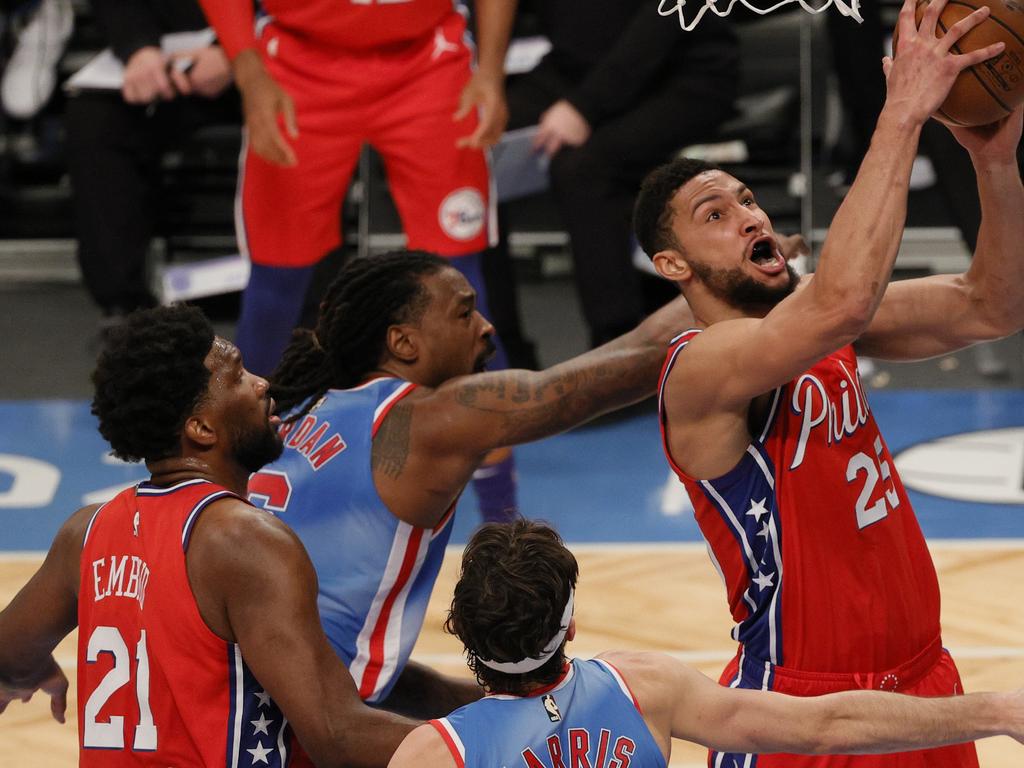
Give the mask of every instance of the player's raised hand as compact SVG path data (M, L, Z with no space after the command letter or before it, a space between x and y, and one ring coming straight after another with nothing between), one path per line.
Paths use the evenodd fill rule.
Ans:
M456 139L456 146L460 148L484 148L494 145L500 138L509 116L504 90L503 75L485 73L481 70L477 70L461 93L458 108L452 119L458 121L465 119L474 107L478 108L478 125L472 134Z
M897 24L895 59L883 58L883 69L887 82L886 108L897 110L913 123L919 125L923 124L945 100L954 82L961 71L1001 53L1005 46L1000 42L963 54L954 53L952 49L958 40L990 15L988 6L982 6L950 27L943 35L936 37L939 16L946 5L946 0L932 0L925 10L918 25L915 14L916 0L904 0Z
M294 103L285 90L268 74L256 50L248 49L243 51L235 58L233 66L236 84L242 96L246 128L250 145L256 154L271 163L282 166L297 166L297 155L281 130L282 124L289 139L298 138L298 131Z
M54 719L61 723L65 723L66 702L68 686L68 680L51 655L48 665L39 681L34 684L19 683L15 684L8 684L0 681L0 715L4 712L10 702L17 700L27 703L38 689L51 696L51 713Z

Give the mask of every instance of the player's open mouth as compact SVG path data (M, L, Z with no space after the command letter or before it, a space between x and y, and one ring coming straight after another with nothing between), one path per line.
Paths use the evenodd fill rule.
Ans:
M785 262L778 250L775 246L774 241L769 238L765 238L756 242L753 246L750 258L753 263L762 271L768 274L777 274L785 270Z
M280 416L274 413L276 407L276 403L273 398L269 398L267 410L269 423L275 427L281 424L281 420Z

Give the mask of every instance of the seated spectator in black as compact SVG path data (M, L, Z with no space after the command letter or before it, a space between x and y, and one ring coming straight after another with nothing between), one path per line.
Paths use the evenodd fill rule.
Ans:
M146 256L158 219L161 202L160 165L164 152L181 146L196 129L210 124L240 123L240 109L227 58L216 43L167 55L160 49L161 36L169 33L202 30L208 25L195 0L91 0L101 29L114 54L126 66L122 90L80 90L69 100L67 110L68 162L73 191L73 206L78 247L78 259L87 289L106 316L114 320L134 309L155 304L146 273Z
M551 156L550 173L552 189L572 247L576 285L594 347L635 326L646 313L640 274L631 264L630 211L643 175L686 145L715 141L719 127L733 115L739 75L739 47L729 21L708 14L692 32L683 31L675 17L660 17L652 5L631 0L543 0L535 5L540 31L551 41L552 49L530 73L508 80L509 130L539 123L537 148ZM500 300L491 299L492 316L511 354L517 334L503 320ZM508 290L508 278L487 283L491 297ZM508 255L498 253L497 270Z

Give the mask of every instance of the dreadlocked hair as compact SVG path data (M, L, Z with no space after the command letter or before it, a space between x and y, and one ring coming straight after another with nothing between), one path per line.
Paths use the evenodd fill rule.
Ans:
M277 403L278 413L292 413L287 420L292 421L302 417L328 389L353 387L380 363L385 351L388 327L396 324L418 321L429 302L429 295L422 284L422 277L438 272L448 264L444 259L424 251L396 251L377 256L353 259L344 266L328 289L322 302L315 331L297 329L271 377L271 393Z
M505 673L486 667L480 659L508 662L537 657L560 629L560 622L570 592L575 586L578 575L578 564L555 530L543 523L520 519L510 523L492 523L482 526L474 535L464 551L460 575L444 628L464 643L468 664L478 682L493 693L524 695L534 688L556 682L562 673L565 663L564 645L538 669L524 674Z
M98 419L100 432L111 445L114 455L126 461L153 460L178 455L180 451L180 434L186 420L205 395L211 377L204 361L214 342L214 329L199 309L182 304L133 312L119 325L110 330L92 376L94 391L91 411Z

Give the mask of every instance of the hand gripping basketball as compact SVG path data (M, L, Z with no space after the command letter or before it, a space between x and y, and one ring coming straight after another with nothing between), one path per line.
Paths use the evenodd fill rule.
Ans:
M1004 48L997 54L963 69L954 82L947 97L933 115L937 119L951 126L977 126L992 123L1005 117L1024 101L1024 4L1017 0L948 0L939 11L935 31L936 37L941 37L977 10L987 7L988 15L951 44L950 51L955 55L975 53L997 43L1004 43ZM917 0L915 14L917 24L921 23L929 4L926 0ZM900 23L896 26L893 39L893 51L899 52Z
M948 0L935 0L925 4L920 16L916 15L918 0L905 0L897 22L894 59L887 57L882 61L887 83L886 108L919 125L925 121L942 105L958 75L967 68L1001 52L1004 46L999 42L967 53L956 53L952 48L967 32L981 23L991 13L987 7L979 8L944 31L939 29L939 17L946 6Z

